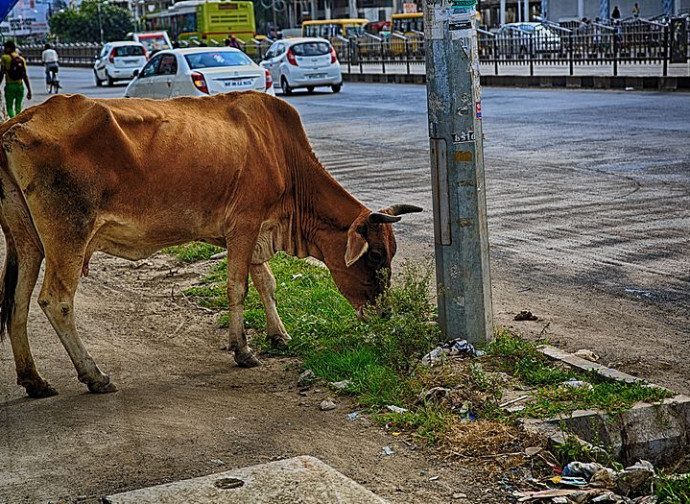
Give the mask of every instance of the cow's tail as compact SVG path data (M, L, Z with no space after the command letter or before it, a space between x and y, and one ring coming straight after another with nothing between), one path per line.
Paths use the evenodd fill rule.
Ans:
M11 322L15 304L15 294L18 281L18 255L15 247L7 247L2 277L2 291L0 294L0 342L2 341Z
M9 231L3 209L6 199L5 189L3 185L2 178L0 178L0 223L5 234L5 257L0 286L0 342L2 341L10 324L14 310L15 300L15 294L18 281L18 270L19 260L17 250L9 236ZM3 172L8 173L8 165L6 156L4 150L0 147L0 168Z

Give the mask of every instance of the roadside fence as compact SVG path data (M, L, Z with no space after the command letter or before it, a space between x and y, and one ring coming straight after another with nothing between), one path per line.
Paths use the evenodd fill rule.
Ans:
M622 65L656 65L663 76L667 76L669 64L687 63L689 59L688 50L690 43L690 17L654 20L631 18L616 22L573 21L561 24L545 21L538 23L515 23L504 26L495 32L478 29L479 60L485 69L492 66L495 76L520 66L532 76L539 67L554 67L572 76L576 69L599 66L616 77ZM394 33L384 37L368 34L362 37L349 39L339 36L331 40L337 53L343 72L365 74L420 74L425 72L425 41L423 32L414 32L406 34ZM63 65L90 66L101 46L96 43L84 44L59 44L55 46ZM244 52L257 62L262 61L273 41L252 39L241 44ZM39 64L43 45L20 47L29 64Z

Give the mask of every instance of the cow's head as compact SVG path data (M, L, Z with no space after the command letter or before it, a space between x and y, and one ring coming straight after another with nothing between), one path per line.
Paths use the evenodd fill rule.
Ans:
M391 262L396 252L396 242L391 224L400 220L402 214L423 211L420 207L409 205L395 205L377 212L366 210L357 217L348 229L346 247L344 257L345 269L332 270L333 277L341 292L360 314L365 305L375 302L376 298L389 286Z

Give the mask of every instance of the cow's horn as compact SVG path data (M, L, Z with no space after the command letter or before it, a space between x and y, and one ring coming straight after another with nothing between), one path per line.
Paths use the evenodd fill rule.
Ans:
M369 216L369 221L374 224L387 223L392 223L400 221L402 217L399 217L385 213L376 212L372 212Z
M388 213L391 215L396 216L411 213L419 212L423 211L423 208L414 205L404 204L395 204L384 210L380 211Z

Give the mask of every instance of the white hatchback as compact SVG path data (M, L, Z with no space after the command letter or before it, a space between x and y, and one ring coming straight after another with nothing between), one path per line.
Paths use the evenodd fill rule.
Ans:
M144 46L138 42L126 41L106 43L96 57L93 69L96 86L102 86L104 80L110 87L118 80L127 80L132 79L136 71L140 70L147 62L147 52Z
M330 87L334 93L340 92L343 80L336 52L330 42L321 38L291 38L277 41L270 47L260 65L269 71L275 84L280 85L284 94L289 95L296 88L306 88L308 92L313 92L315 87Z
M233 48L219 48L200 47L200 48L167 50L156 53L125 90L125 97L137 97L162 99L180 96L202 96L228 92L254 90L268 93L274 96L272 81L268 72L260 67L241 51Z

